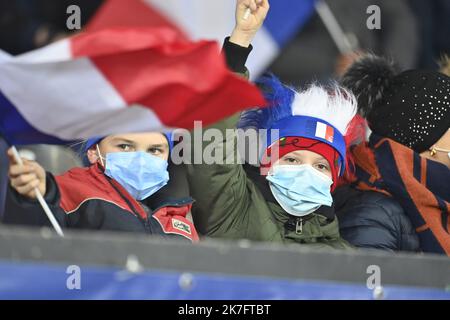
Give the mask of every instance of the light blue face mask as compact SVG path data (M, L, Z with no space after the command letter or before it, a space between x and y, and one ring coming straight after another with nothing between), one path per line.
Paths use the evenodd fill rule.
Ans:
M158 157L145 152L113 152L106 154L106 161L105 174L118 182L137 200L143 200L155 193L168 183L169 179L169 174L167 170L168 165L167 161Z
M333 182L329 177L315 169L309 165L276 165L271 170L266 178L269 182L270 188L275 198L283 209L291 215L302 217L307 215L313 212L323 205L327 206L331 206L333 201L331 196L330 187Z

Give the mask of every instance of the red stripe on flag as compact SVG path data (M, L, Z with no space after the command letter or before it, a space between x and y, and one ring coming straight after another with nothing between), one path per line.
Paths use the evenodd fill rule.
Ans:
M208 41L198 42L178 41L174 40L173 34L168 33L166 28L141 28L132 30L116 29L81 35L72 39L72 49L74 56L88 56L99 70L129 105L140 104L153 110L165 126L192 128L194 119L203 121L205 126L246 108L266 105L262 95L256 87L228 70L216 42Z
M327 124L326 129L325 139L331 143L333 143L334 137L334 128L328 125Z
M151 5L141 0L107 0L100 8L87 26L86 30L92 32L107 28L120 26L125 27L158 27L165 26L177 31L181 37L188 40L188 36L176 25L168 18L163 15L157 10L153 9Z
M183 38L180 37L177 31L166 27L154 28L141 27L137 28L117 27L93 32L87 32L79 34L70 39L72 57L94 57L108 55L122 54L126 52L134 52L141 50L186 42Z

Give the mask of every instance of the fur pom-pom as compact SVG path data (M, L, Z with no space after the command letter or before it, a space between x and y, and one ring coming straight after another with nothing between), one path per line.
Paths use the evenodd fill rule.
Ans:
M364 117L368 115L374 106L382 100L385 92L392 82L392 81L396 74L396 69L392 61L377 56L372 54L368 54L363 56L356 61L352 65L342 77L341 82L342 85L353 92L357 98L358 104L358 113Z

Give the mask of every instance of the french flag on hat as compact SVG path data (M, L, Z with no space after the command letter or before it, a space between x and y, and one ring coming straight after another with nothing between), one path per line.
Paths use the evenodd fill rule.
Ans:
M217 40L220 44L225 37L230 35L235 23L235 12L236 0L107 0L87 27L90 31L112 26L169 26L176 29L187 38L195 40L202 39ZM262 28L258 32L252 43L254 49L247 63L251 76L256 77L263 73L270 64L278 55L284 46L297 34L312 15L315 9L315 0L271 0L270 5L270 10Z
M333 143L334 137L334 128L331 126L317 120L316 125L315 137L327 140L328 142Z
M266 140L262 145L261 156L265 155L266 151L283 139L289 137L295 137L311 139L327 144L339 153L340 172L344 173L346 158L346 144L345 137L351 122L356 114L357 107L356 99L353 94L335 84L328 87L323 87L315 84L302 91L298 91L283 84L273 75L269 74L258 80L258 84L264 89L264 94L269 106L268 108L246 110L242 113L238 127L244 129L249 128L268 129Z

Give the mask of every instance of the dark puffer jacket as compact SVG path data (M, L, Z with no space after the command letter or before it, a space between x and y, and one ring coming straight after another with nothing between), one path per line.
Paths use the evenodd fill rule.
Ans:
M353 245L357 247L379 249L393 251L418 251L420 246L418 237L410 221L397 201L390 197L381 193L369 191L361 191L348 186L344 186L337 189L334 195L334 203L339 221L341 236Z

